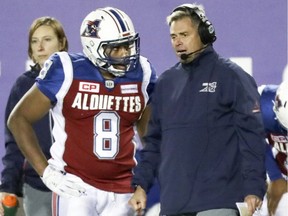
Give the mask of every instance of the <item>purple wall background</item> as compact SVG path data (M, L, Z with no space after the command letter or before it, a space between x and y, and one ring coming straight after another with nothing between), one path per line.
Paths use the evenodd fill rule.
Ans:
M47 1L35 0L1 0L0 7L0 25L1 29L0 42L0 159L4 153L4 114L6 103L10 89L15 80L25 69L25 62L27 58L27 45L28 29L35 18L46 15L53 16L62 22L67 34L71 52L81 52L79 29L83 18L91 11L99 7L113 6L123 10L132 18L136 29L141 35L141 53L152 61L159 74L177 61L170 44L169 31L165 21L166 17L174 7L180 4L194 1L180 0L91 0L51 0ZM267 83L278 84L281 80L283 71L287 63L287 0L243 0L239 1L227 0L197 0L206 7L206 15L215 27L218 38L214 46L219 53L226 57L251 57L253 61L253 75L259 85ZM0 170L2 170L2 162L0 162Z

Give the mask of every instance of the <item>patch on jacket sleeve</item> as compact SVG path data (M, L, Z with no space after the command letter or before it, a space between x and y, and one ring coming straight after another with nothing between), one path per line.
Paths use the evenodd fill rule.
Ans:
M252 110L252 113L259 113L260 111L260 106L258 102L259 101L256 101Z

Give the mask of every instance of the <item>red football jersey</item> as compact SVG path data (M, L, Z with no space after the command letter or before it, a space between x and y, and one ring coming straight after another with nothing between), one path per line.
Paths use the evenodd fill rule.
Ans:
M135 70L127 72L125 76L121 77L117 77L113 80L105 80L95 66L86 58L81 55L77 55L69 56L65 53L59 53L51 58L51 62L46 64L46 66L39 77L37 83L39 89L55 104L52 110L54 122L53 134L55 141L51 149L52 158L49 162L68 172L78 176L87 183L102 190L121 193L132 192L130 184L131 184L132 171L136 164L135 155L135 151L136 145L133 141L135 124L139 119L148 102L150 93L148 90L154 83L156 79L156 74L149 62L144 57L140 57L140 62L138 66Z

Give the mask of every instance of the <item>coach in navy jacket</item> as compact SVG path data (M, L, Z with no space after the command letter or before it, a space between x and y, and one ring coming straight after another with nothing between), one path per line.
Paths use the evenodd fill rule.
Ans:
M144 139L145 147L142 153L143 159L137 166L132 184L136 187L135 193L129 202L137 211L145 207L145 197L144 190L147 194L153 182L153 176L158 175L160 186L161 215L180 215L184 213L197 216L197 212L213 210L205 215L237 215L236 202L247 202L251 214L261 205L265 190L265 149L264 130L259 107L259 96L256 83L252 77L236 64L219 56L211 45L216 39L214 31L208 35L208 42L201 36L201 32L196 27L202 23L199 13L203 11L199 5L185 5L175 9L168 19L172 44L180 61L174 66L165 72L159 77L152 100L152 115L149 123L147 135Z

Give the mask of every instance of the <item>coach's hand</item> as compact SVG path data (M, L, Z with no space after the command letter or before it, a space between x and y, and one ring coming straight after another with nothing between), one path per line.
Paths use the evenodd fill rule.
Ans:
M146 193L142 187L138 185L133 195L129 201L129 205L137 212L137 216L140 215L142 215L143 212L146 207L147 197Z
M56 193L60 196L66 197L67 198L74 197L78 197L85 194L85 189L79 185L82 181L79 177L79 181L76 176L71 177L71 176L66 175L66 172L59 170L54 167L50 165L48 165L45 169L42 177L41 178L45 185L52 191Z
M246 195L244 202L246 202L248 206L249 216L252 216L254 212L261 208L262 204L262 201L258 196L254 195L248 195L247 197Z

